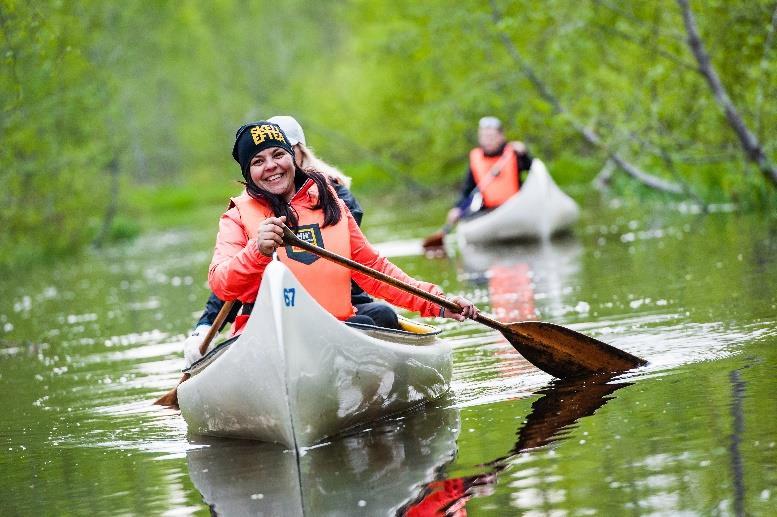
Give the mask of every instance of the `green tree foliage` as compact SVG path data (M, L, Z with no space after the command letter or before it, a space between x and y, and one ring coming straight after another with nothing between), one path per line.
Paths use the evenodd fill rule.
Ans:
M497 35L503 31L565 108L577 119L597 130L613 151L624 152L643 167L672 178L666 155L670 156L685 180L709 196L723 197L753 190L752 168L745 163L736 140L697 69L686 43L682 21L674 2L668 1L639 3L548 1L539 9L530 2L464 2L451 9L448 2L363 2L362 8L352 9L351 25L360 27L358 57L339 65L353 69L369 98L382 99L407 123L413 121L407 138L371 135L397 152L404 148L420 168L438 178L449 178L451 160L459 164L474 136L474 122L482 113L495 113L506 119L511 135L527 140L538 154L552 159L567 154L585 158L592 151L562 116L558 117L521 73ZM757 92L775 91L773 2L716 2L697 9L714 61L737 103L743 107L748 120L758 126L761 140L769 143L768 128L777 124L777 107L768 101L756 101ZM381 74L393 79L368 80L374 71L359 76L362 61L385 64ZM577 180L590 180L590 173L579 167ZM497 23L493 18L494 7L503 14ZM553 170L565 180L565 171ZM358 107L347 115L353 118Z
M689 51L680 11L673 0L622 3L609 0L527 2L496 0L481 2L350 0L346 2L239 2L232 0L161 2L81 2L0 0L0 64L0 118L1 255L76 250L91 239L113 206L125 220L153 207L128 205L129 191L182 186L221 199L239 177L229 155L235 128L246 121L281 113L294 114L305 126L309 142L320 154L353 174L358 189L383 186L395 189L411 183L453 188L465 170L467 150L474 144L476 119L487 113L502 117L510 137L526 141L562 184L589 182L606 162L607 151L591 147L570 123L572 119L596 131L610 152L617 152L653 175L684 184L707 202L735 200L759 204L775 195L746 158ZM719 75L745 120L763 144L767 155L775 157L773 128L777 126L777 40L773 0L693 3L700 30ZM565 110L561 115L529 78L515 51ZM621 193L646 192L621 173L614 184Z
M89 55L95 32L99 30L95 19L75 5L66 4L32 7L20 2L3 0L0 10L0 22L2 30L2 66L4 70L0 77L0 142L0 190L2 197L0 204L0 247L2 255L59 252L80 247L88 238L88 226L99 213L102 203L99 199L104 188L105 144L101 140L106 128L100 109L106 104L108 91L102 76Z

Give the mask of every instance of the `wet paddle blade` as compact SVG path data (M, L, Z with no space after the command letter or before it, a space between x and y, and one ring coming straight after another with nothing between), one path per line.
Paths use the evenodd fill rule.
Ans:
M173 389L153 402L156 405L160 405L173 408L178 410L177 388L173 388Z
M547 322L526 321L506 324L502 333L515 349L529 361L540 369L556 377L563 379L590 375L596 373L620 373L647 364L646 361L595 339L567 328Z
M178 385L165 394L154 401L153 404L158 405L166 406L175 409L179 409L178 401L177 388L181 383L187 380L191 375L187 373L182 376L178 384Z

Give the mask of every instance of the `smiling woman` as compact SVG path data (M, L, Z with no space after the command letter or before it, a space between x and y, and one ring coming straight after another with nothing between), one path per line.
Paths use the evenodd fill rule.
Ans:
M294 228L299 238L337 253L431 294L442 295L441 289L433 284L414 280L379 254L367 241L350 212L328 184L323 174L313 169L301 169L296 163L294 151L287 136L279 125L265 120L245 125L238 130L232 156L240 165L246 189L242 195L232 199L231 206L221 219L215 251L209 271L209 284L214 293L222 300L239 300L249 307L255 301L263 275L274 254L287 266L319 305L339 320L372 325L377 323L367 314L357 313L351 302L350 289L352 279L370 294L425 316L448 316L458 320L478 315L472 302L458 296L450 300L462 309L462 314L452 313L439 305L362 274L319 259L318 255L283 244L283 223ZM249 316L245 312L234 321L233 333L239 333Z

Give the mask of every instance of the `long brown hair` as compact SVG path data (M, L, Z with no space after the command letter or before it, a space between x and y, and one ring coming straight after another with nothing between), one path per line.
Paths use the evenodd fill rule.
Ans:
M303 170L295 163L295 190L299 180L300 187L308 178L314 182L318 190L318 203L312 207L316 209L322 208L324 212L324 227L337 224L342 216L341 210L336 198L329 186L326 177L321 172L311 169ZM292 228L297 227L299 222L297 213L289 203L281 196L270 192L257 186L249 175L244 183L247 192L253 199L266 201L276 217L286 216L286 225Z

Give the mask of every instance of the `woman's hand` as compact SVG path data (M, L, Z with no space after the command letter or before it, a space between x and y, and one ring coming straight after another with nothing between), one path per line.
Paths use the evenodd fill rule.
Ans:
M442 316L454 319L458 321L462 321L468 318L473 319L478 315L479 311L473 302L461 296L455 296L449 299L450 301L462 308L462 312L456 313L448 309L443 310Z
M285 224L286 216L279 217L268 217L262 222L258 230L256 238L257 246L258 250L263 254L267 256L272 256L273 252L279 247L283 245L283 232L282 225Z
M188 368L195 362L203 357L203 353L200 352L200 347L209 331L211 329L211 325L206 324L197 326L190 336L184 341L184 360L185 358L184 368ZM214 340L210 343L209 350L212 348Z

